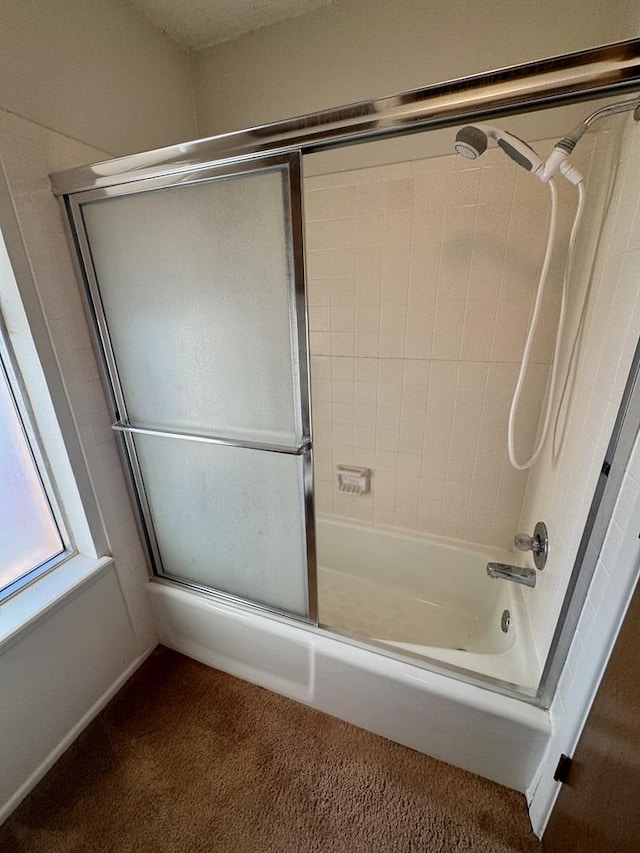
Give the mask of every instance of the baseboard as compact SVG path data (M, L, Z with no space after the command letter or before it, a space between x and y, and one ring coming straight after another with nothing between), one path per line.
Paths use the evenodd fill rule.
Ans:
M99 713L155 649L157 645L153 645L137 658L125 670L107 689L88 711L49 754L39 766L16 792L0 809L0 825L5 821L44 776L60 757L87 726Z

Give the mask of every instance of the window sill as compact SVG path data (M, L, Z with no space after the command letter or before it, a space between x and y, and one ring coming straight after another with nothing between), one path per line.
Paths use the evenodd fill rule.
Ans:
M28 587L0 605L0 651L30 629L42 619L50 615L69 598L85 585L97 577L114 564L111 556L95 559L76 554Z

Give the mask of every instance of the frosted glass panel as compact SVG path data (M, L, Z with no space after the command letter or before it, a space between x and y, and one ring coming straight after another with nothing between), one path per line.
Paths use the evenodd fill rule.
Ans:
M40 480L9 389L4 371L0 364L0 590L63 550L63 545Z
M293 291L288 208L287 171L279 167L207 182L103 199L83 204L82 210L130 422L178 431L230 436L276 444L301 444L296 343L292 340L291 295Z
M302 457L172 438L136 435L134 439L165 573L305 617L308 613L302 479Z

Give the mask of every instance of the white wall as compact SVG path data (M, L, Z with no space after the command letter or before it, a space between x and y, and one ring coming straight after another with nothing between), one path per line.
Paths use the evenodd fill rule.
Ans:
M14 808L95 713L157 643L145 590L147 567L132 512L66 238L61 211L49 188L48 172L194 137L194 126L189 57L122 0L65 0L59 3L30 0L5 0L0 11L0 222L17 285L4 267L0 291L0 302L57 479L75 545L87 557L75 558L2 606L0 622L0 758L0 821ZM95 563L100 554L112 554L116 559Z
M572 756L587 717L633 593L638 581L640 562L640 543L638 537L638 526L640 522L640 442L636 442L621 488L585 604L550 711L552 726L552 737L529 795L531 820L535 833L542 835L561 786L552 776L561 753ZM630 706L627 713L637 714L637 709Z
M0 695L0 753L3 768L0 777L0 824L30 790L92 717L142 660L137 652L135 637L113 563L106 566L54 609L0 648L0 672L2 680Z
M49 189L48 172L102 159L105 153L0 110L0 160L6 183L0 182L0 221L22 301L41 356L47 358L43 369L59 412L69 413L63 425L67 445L78 450L71 462L76 483L61 483L66 496L75 491L92 515L87 524L76 523L83 508L65 502L78 549L93 558L106 553L116 558L74 591L69 589L62 600L44 613L41 599L34 607L29 625L0 644L0 681L3 685L0 736L3 771L0 789L0 819L29 789L117 686L157 643L145 589L148 577L146 561L136 527L86 321L64 229L61 209ZM2 607L0 635L4 635L13 607L25 605L46 582L66 589L73 571L64 565ZM0 306L7 319L11 339L19 357L25 354L21 339L25 334L4 280L0 292ZM45 443L49 427L41 421ZM88 538L90 527L95 534L91 543Z
M116 156L179 142L195 137L189 56L123 0L63 0L57 3L38 0L2 0L0 11L0 107Z
M466 0L452 0L446 3L427 3L421 0L343 0L317 11L264 29L223 44L193 53L195 103L200 135L210 135L423 86L437 82L635 36L639 33L640 15L633 0L600 0L532 3L527 0L493 0L489 3L471 3ZM537 133L538 139L553 133Z

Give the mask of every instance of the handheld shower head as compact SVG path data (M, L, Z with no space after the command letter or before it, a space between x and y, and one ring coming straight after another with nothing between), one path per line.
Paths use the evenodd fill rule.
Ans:
M467 159L475 159L482 155L486 149L488 144L488 138L486 133L479 127L473 125L469 125L460 129L456 135L454 146L456 152Z
M478 125L467 125L458 131L454 145L456 152L469 159L476 159L486 150L489 137L495 140L498 146L515 162L520 166L536 175L540 180L547 183L558 171L571 182L577 184L582 180L582 176L568 160L567 152L559 142L545 164L527 143L510 133L492 125L482 124Z
M489 136L495 140L501 149L520 166L535 173L539 173L544 170L544 165L534 150L524 142L511 134L497 127L485 124L480 125L467 125L458 131L454 145L456 152L469 159L476 159L486 150Z

